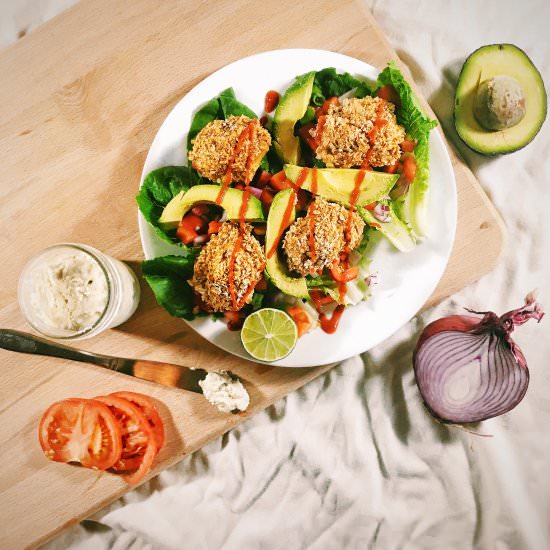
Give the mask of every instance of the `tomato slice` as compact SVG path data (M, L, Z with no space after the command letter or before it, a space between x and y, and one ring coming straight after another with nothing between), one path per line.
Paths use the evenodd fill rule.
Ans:
M135 404L120 397L109 395L94 398L95 400L104 404L109 408L119 423L121 429L122 443L122 451L119 459L111 468L116 472L126 472L136 470L131 474L125 476L127 483L138 483L150 471L153 460L157 452L155 437L146 417Z
M137 407L143 414L146 418L152 430L157 448L157 452L163 447L165 438L164 428L162 419L156 407L151 399L143 394L127 391L122 391L111 394L112 396L119 397L128 401Z
M47 458L60 462L78 462L87 467L99 470L105 470L111 467L120 460L122 448L121 443L121 430L115 417L106 405L92 400L72 398L53 403L43 414L39 427L39 442Z

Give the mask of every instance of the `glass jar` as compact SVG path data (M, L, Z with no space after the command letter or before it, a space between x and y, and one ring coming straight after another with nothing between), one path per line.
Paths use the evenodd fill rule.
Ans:
M83 244L61 243L44 249L26 264L20 276L18 288L18 299L21 310L27 321L36 331L49 338L74 340L92 337L109 328L115 327L129 319L138 306L140 295L140 287L136 275L126 264L101 252L94 248Z

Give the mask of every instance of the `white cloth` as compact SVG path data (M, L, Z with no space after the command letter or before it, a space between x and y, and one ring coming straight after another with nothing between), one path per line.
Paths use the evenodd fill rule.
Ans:
M546 470L549 459L550 386L548 317L538 326L532 321L514 335L527 356L532 381L524 401L512 413L483 423L478 430L493 437L481 437L436 423L423 409L413 377L410 354L419 332L427 322L466 306L500 313L521 305L525 293L538 286L540 300L550 311L550 130L548 121L535 141L518 153L493 159L474 154L456 139L451 116L454 87L460 66L467 55L482 44L511 41L526 50L550 85L550 50L547 26L550 19L549 2L499 0L439 2L432 0L414 2L372 1L366 2L439 117L448 136L459 149L506 220L510 244L499 266L484 278L418 318L368 354L350 360L281 401L113 504L90 520L70 530L47 546L51 549L240 549L389 549L548 548L550 544L550 480Z

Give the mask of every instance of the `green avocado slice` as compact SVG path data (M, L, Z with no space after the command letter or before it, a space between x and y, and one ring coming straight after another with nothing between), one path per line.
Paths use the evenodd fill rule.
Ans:
M539 72L525 52L513 44L495 44L481 47L469 56L463 66L458 80L455 97L454 117L456 130L463 141L472 149L482 154L493 155L513 152L525 146L536 136L546 117L547 109L547 97L542 78ZM478 91L486 89L486 83L497 77L504 77L515 79L523 91L525 105L525 114L515 125L497 130L489 130L481 125L476 116L476 107L479 101Z
M282 161L287 163L298 164L300 157L300 139L294 135L294 127L297 121L303 117L309 104L316 72L312 71L296 78L296 79L286 91L281 98L274 114L273 125L274 147Z
M266 262L266 271L268 276L276 287L286 294L300 298L308 298L309 296L305 277L293 277L289 274L284 261L279 252L275 252L271 257L267 257L271 249L279 234L281 226L284 220L284 216L293 192L290 188L276 194L271 205L267 221L266 235L265 240ZM295 219L296 212L293 208L288 222L289 226Z
M207 184L194 186L185 192L181 192L174 196L170 202L166 205L159 219L159 226L165 230L176 228L183 217L196 203L215 203L221 189L222 185L211 185ZM225 193L220 205L226 212L228 219L233 220L238 219L243 198L243 192L237 189L232 188L228 188ZM255 196L249 196L247 208L245 215L246 221L263 221L264 217L261 203Z
M359 169L325 168L317 170L317 194L325 199L337 202L349 207L351 195L355 186L355 182ZM390 174L366 170L364 178L361 184L359 197L357 202L358 206L365 205L380 200L387 195L399 178L399 174ZM295 165L288 164L284 167L286 178L296 183L303 168ZM311 191L312 179L312 169L307 169L308 173L301 188Z

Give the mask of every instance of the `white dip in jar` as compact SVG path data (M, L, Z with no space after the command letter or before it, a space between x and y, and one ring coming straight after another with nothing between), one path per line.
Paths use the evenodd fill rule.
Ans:
M60 339L79 339L93 336L106 329L114 327L126 321L134 312L139 302L140 290L136 276L125 264L86 245L67 243L52 246L41 252L28 263L21 274L18 291L19 304L28 322L35 330L49 337Z

